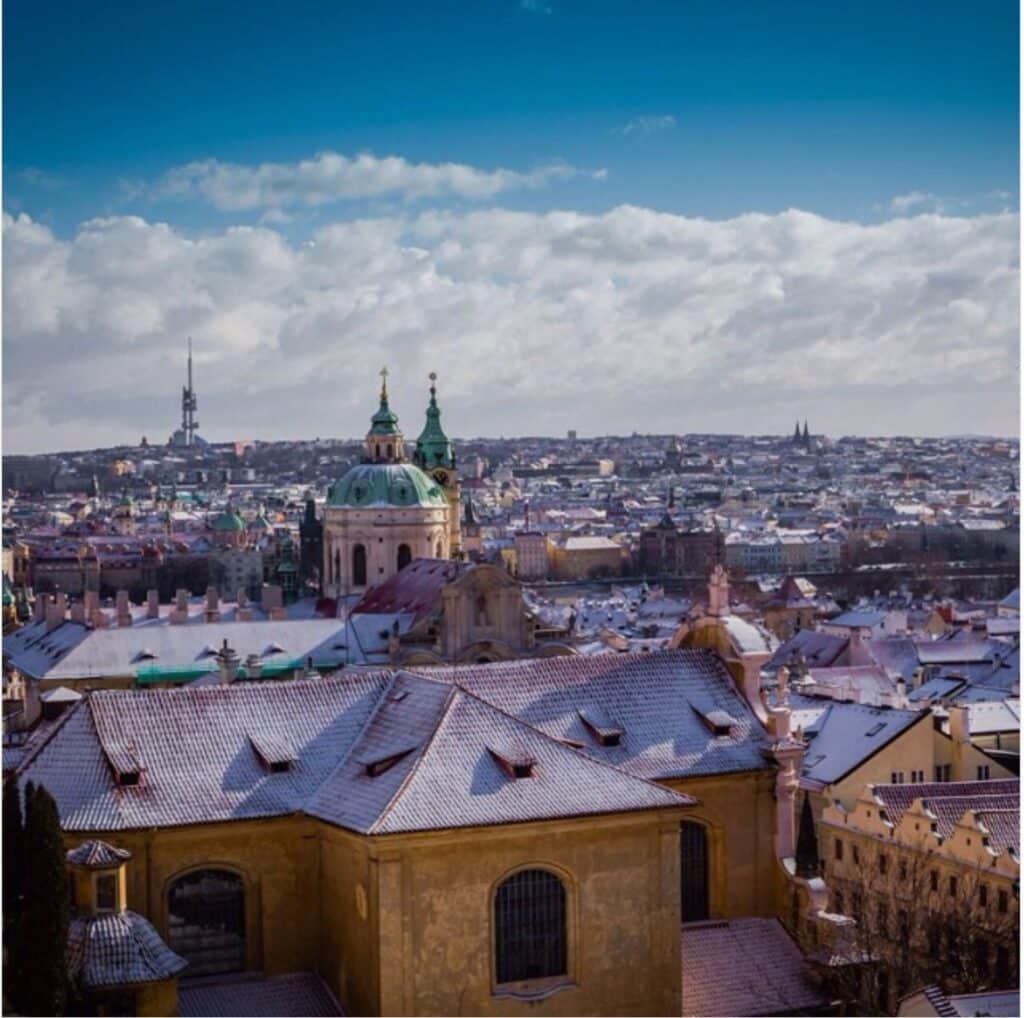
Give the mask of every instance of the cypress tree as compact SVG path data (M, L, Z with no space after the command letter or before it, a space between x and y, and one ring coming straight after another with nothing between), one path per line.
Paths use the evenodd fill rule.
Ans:
M22 1013L31 1016L64 1015L67 991L66 955L69 920L69 884L64 847L56 804L44 787L38 786L28 804L25 833L24 902L19 929L19 947Z
M3 876L2 880L3 894L3 942L5 946L9 945L17 928L19 909L22 893L24 850L24 831L19 789L16 778L11 778L3 787L2 819L3 829Z

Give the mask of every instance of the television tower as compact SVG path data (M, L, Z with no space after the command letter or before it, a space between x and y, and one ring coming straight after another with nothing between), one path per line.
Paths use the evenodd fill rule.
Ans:
M182 396L182 417L181 432L186 446L192 446L195 441L195 437L199 424L195 417L197 409L197 398L193 386L192 357L192 341L190 336L188 342L187 371L187 386L183 387Z

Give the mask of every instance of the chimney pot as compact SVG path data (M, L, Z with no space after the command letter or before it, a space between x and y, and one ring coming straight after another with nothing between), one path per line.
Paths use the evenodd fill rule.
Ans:
M147 591L147 617L153 619L159 618L159 610L160 606L159 599L159 591L155 589L151 589Z

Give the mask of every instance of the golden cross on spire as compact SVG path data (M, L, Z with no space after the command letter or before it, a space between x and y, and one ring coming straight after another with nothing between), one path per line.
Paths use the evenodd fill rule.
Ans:
M380 372L380 375L382 379L381 390L381 402L385 401L387 398L387 389L386 387L387 377L389 373L387 367L383 366Z

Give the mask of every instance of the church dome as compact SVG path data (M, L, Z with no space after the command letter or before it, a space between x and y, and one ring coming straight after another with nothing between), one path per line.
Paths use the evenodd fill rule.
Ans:
M229 509L215 518L212 524L212 529L219 532L240 532L244 530L245 526L244 522L238 514L232 509Z
M399 508L410 507L446 508L448 504L445 494L432 478L411 463L365 463L354 466L329 489L327 503L329 507L368 508L383 506Z

